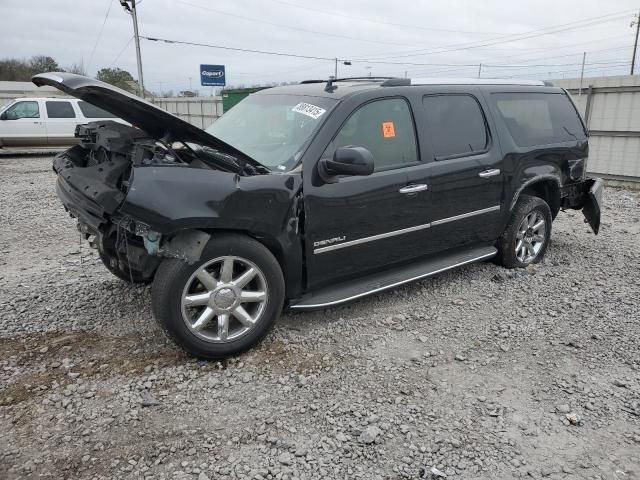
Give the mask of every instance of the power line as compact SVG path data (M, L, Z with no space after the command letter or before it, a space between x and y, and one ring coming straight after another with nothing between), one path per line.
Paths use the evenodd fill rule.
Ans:
M432 27L425 27L414 25L380 21L380 20L335 12L324 9L305 6L280 0L270 0L273 2L309 11L311 11L331 16L344 18L372 23L397 27L419 29L419 30L452 33L487 35L494 35L498 32L488 32L474 31L456 30L444 29Z
M102 25L100 29L94 45L91 53L87 67L87 71L90 68L96 49L102 34L108 17L110 12L111 7L113 3L113 0L110 0Z
M398 43L386 41L361 38L338 34L336 34L320 31L307 29L284 24L277 23L266 20L249 17L200 5L190 3L183 0L174 0L178 3L223 15L229 16L252 22L270 25L275 27L282 28L320 35L363 42L387 45L407 46L411 46L410 44L402 43Z
M162 42L170 44L177 44L203 47L260 54L278 56L320 60L335 61L335 57L324 57L271 51L234 47L195 42L175 40L153 37L141 36L141 38L151 41ZM390 65L406 65L450 67L477 67L478 63L470 64L432 63L402 62L378 61L362 61L358 63L372 63ZM523 68L540 67L538 68L577 66L582 64L580 63L573 64L569 63L559 63L554 64L525 64L515 65L493 64L483 64L483 66L490 68ZM589 65L617 64L619 62L594 62Z
M322 60L329 60L334 61L336 57L325 57L305 55L294 54L279 52L233 47L203 43L183 41L166 39L154 37L141 36L139 37L151 41L162 42L172 44L179 44L212 48L250 53L255 53L268 55L289 57Z
M566 54L549 56L547 55L530 58L523 58L518 55L514 55L503 57L501 58L505 60L515 58L521 62L530 61L534 61L547 59L564 58L574 56L578 56L582 54L582 52L574 52ZM608 51L625 50L623 49L631 48L627 45L619 46L613 47L594 50L586 50L590 55L596 53ZM598 39L591 42L584 42L577 44L568 45L568 46L581 45L597 42L601 43L603 39ZM542 51L556 51L563 46L559 46L552 49L546 48Z
M127 42L109 66L111 67L117 62L120 57L131 43L134 37L132 35Z
M424 49L402 52L397 52L389 54L377 54L366 56L353 57L354 59L373 58L385 59L386 58L403 58L415 56L439 54L485 47L543 36L595 25L605 23L625 17L631 10L627 10L623 12L619 12L597 17L593 17L564 24L529 31L523 34L512 34L481 41L486 43L469 42L447 45L430 49ZM576 25L582 23L584 25Z

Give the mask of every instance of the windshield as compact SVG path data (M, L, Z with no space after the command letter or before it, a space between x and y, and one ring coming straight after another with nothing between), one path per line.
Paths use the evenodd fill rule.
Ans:
M288 95L259 94L249 96L240 102L213 123L206 131L221 140L229 144L272 170L285 171L295 166L316 129L325 118L338 101L329 98Z

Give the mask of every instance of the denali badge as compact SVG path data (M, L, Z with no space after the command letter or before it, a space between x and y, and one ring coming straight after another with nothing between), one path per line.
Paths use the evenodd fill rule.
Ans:
M325 245L329 245L340 242L346 240L346 236L338 236L340 237L335 237L328 239L314 242L314 247L324 246Z

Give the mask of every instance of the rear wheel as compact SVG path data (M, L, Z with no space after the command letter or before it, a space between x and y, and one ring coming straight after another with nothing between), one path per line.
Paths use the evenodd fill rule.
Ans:
M180 260L167 259L162 262L156 273L152 289L152 306L155 318L168 335L186 351L196 356L208 358L220 358L238 353L251 347L262 338L282 311L284 299L284 281L281 269L275 257L260 243L248 237L237 235L224 235L212 238L205 248L199 261L192 265Z
M538 197L526 195L521 195L515 206L509 223L503 234L498 240L497 244L500 263L508 268L522 268L541 261L548 247L551 232L552 218L550 207L546 202Z

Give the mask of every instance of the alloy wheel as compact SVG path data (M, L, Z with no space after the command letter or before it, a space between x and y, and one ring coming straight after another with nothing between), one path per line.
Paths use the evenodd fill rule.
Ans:
M525 264L531 263L536 258L543 247L546 240L546 222L541 212L534 210L525 216L518 228L518 232L516 236L516 241L515 252L517 260Z
M236 256L222 256L205 263L192 274L186 283L181 297L182 317L189 330L198 337L209 342L224 343L234 340L249 333L260 321L264 313L268 298L267 282L263 273L252 261Z

